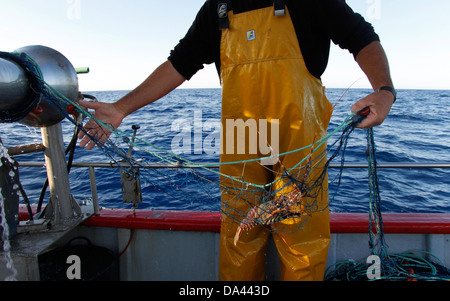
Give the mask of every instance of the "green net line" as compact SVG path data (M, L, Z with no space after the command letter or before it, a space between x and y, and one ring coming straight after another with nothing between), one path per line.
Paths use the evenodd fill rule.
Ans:
M270 202L276 198L278 192L284 195L283 188L290 186L296 187L301 190L309 190L307 194L312 201L305 205L309 215L318 210L324 210L329 204L319 205L313 201L319 196L319 191L322 189L321 193L327 193L322 187L322 183L325 179L326 168L319 167L319 179L307 179L311 170L318 168L314 165L326 160L327 151L317 155L317 151L325 145L329 139L340 131L345 131L352 125L355 114L350 115L338 126L324 137L311 144L295 150L262 158L237 161L233 162L222 162L214 163L214 169L211 165L199 164L161 148L140 138L131 135L99 120L92 114L77 103L67 98L61 93L46 83L41 73L37 73L38 80L42 82L44 88L42 92L48 101L70 121L82 131L108 156L120 167L125 171L129 173L128 167L125 163L142 167L135 159L127 156L127 152L123 150L111 140L112 136L123 140L126 144L144 152L166 164L167 168L182 167L189 170L192 176L202 179L204 184L210 183L223 190L234 191L236 202L243 202L250 197L260 196L263 192L262 202ZM245 164L266 159L294 154L308 149L312 150L304 158L300 158L298 163L293 167L266 183L260 184L251 183L241 178L222 173L216 167L232 164ZM100 128L110 132L109 138L105 141L101 141L92 136L63 108L62 104L74 106L75 111L95 121ZM160 183L155 181L163 178L163 174L151 175L151 179L139 173L139 177L144 178L154 189L159 189ZM304 172L303 180L299 181L289 174L295 170ZM220 181L207 179L198 169L220 177ZM30 68L39 68L32 59L28 58L30 62ZM165 175L164 180L172 184L172 176ZM240 219L244 218L247 212L239 212ZM170 190L167 195L173 196ZM232 184L223 184L230 181ZM283 181L280 185L277 181ZM185 192L181 198L185 198ZM316 158L313 160L313 153ZM277 187L276 192L273 187ZM119 159L114 157L118 155Z
M290 151L277 155L273 155L265 157L231 162L218 162L210 165L206 164L199 164L163 149L140 138L132 135L103 122L83 108L77 103L69 99L45 82L42 73L38 71L38 79L48 91L47 95L49 94L55 98L55 105L59 101L68 105L73 105L76 109L76 111L95 121L102 127L111 132L111 134L121 139L128 138L130 145L159 159L169 165L177 165L183 161L183 168L192 168L203 169L207 171L230 179L239 183L257 188L264 189L277 183L280 179L262 185L249 182L221 173L215 169L209 167L214 166L244 164L284 156L297 153L307 149L314 149L311 153L298 162L296 165L289 169L289 173L296 169L310 159L313 154L326 143L332 136L341 131L352 123L352 119L356 113L348 115L341 124L324 137L311 144L295 150ZM93 140L99 147L105 146L94 137L88 135L82 126L78 124L62 109L62 113L73 122ZM39 70L37 64L29 56L25 57ZM168 158L151 150L152 149L168 156ZM169 159L174 157L176 160Z
M82 125L77 123L61 106L59 102L69 105L73 105L77 112L95 121L102 127L111 132L113 136L123 140L128 137L127 145L132 146L164 162L168 166L178 166L181 162L183 168L189 169L193 172L198 169L230 179L232 184L226 188L234 191L238 203L245 194L250 194L257 190L264 191L274 185L280 179L261 185L249 182L221 173L216 167L233 164L243 164L284 156L311 149L310 154L301 159L296 165L286 172L290 173L299 168L309 160L308 165L312 160L312 156L335 135L342 131L347 131L354 121L355 114L351 114L345 118L343 122L324 137L307 146L277 155L269 156L262 158L230 162L221 162L210 164L198 164L130 134L115 128L97 119L77 103L67 98L58 91L46 83L38 66L33 60L24 54L14 54L29 61L29 68L43 86L43 91L37 91L45 95L50 102L65 116L81 130L85 132L105 153L111 152L129 160L133 162L134 158L127 158L126 153L113 143L112 139L102 142L86 133ZM373 132L368 130L368 140L369 150L368 154L370 199L369 206L370 219L369 230L369 243L372 254L378 255L382 259L383 273L381 279L400 280L408 279L423 280L450 280L450 274L441 261L437 260L433 255L422 251L417 251L392 255L388 253L385 241L381 211L381 202L376 171L375 148L373 137ZM367 280L367 271L368 265L364 262L346 261L333 266L327 271L328 279L349 280ZM203 177L201 173L196 173L195 177L202 178L206 181L199 184L207 191L207 184L213 181ZM274 191L272 194L262 195L262 202L271 202ZM320 210L317 204L311 203L306 205L310 211ZM236 212L238 223L244 219L246 212ZM324 160L326 152L317 156L316 160ZM316 182L307 187L312 190L317 189ZM285 184L280 190L287 185L297 185L293 180ZM347 143L337 139L335 143ZM118 160L115 163L125 169ZM167 182L172 180L166 177ZM351 130L345 134L350 135ZM219 183L218 187L224 188ZM311 165L307 168L315 168ZM148 182L157 188L155 184ZM325 190L319 193L327 193Z

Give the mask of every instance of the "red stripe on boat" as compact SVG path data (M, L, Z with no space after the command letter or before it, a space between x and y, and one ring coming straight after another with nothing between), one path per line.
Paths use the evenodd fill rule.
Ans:
M221 220L220 212L187 211L136 210L133 214L133 210L123 209L109 209L103 208L98 216L93 216L82 223L86 226L109 227L131 229L137 229L187 231L214 232L220 232ZM450 234L450 214L385 213L383 215L384 233L390 233L421 234ZM369 215L362 213L330 213L330 225L332 233L368 233L369 225ZM20 209L19 220L28 220L28 213L25 207L21 205Z

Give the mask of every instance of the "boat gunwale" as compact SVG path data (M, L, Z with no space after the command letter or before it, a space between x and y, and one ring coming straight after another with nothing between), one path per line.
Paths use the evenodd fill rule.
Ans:
M221 216L220 212L203 211L181 211L159 210L144 210L114 209L102 208L99 214L91 217L82 223L85 226L120 228L131 229L163 230L178 231L213 232L220 233L221 221ZM440 213L384 213L383 216L384 233L423 234L450 234L450 214ZM368 233L369 225L369 215L366 213L330 213L330 227L331 233Z

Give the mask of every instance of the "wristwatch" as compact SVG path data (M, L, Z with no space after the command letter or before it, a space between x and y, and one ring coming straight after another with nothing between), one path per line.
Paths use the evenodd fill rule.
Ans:
M375 92L379 92L382 91L382 90L391 92L393 94L394 98L394 104L397 98L397 94L396 90L392 87L388 86L384 86L380 88Z

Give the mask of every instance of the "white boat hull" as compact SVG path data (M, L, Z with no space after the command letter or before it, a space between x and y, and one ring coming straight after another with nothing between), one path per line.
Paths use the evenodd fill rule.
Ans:
M125 281L150 281L154 280L179 281L218 281L220 214L215 212L189 212L137 210L135 214L130 210L103 209L98 216L92 217L60 238L46 250L64 245L74 237L82 236L88 238L94 245L108 248L118 255L120 253L118 279ZM401 253L412 250L417 250L429 252L441 259L446 266L450 266L450 215L444 214L385 214L383 217L389 254ZM369 257L370 253L368 242L368 216L364 214L331 214L331 230L332 234L327 265L331 266L337 262L351 260L357 261ZM37 259L29 258L24 259L20 254L15 254L15 262L19 268L18 280L39 280L39 275ZM273 241L269 241L267 254L266 273L266 280L278 280L278 256Z

